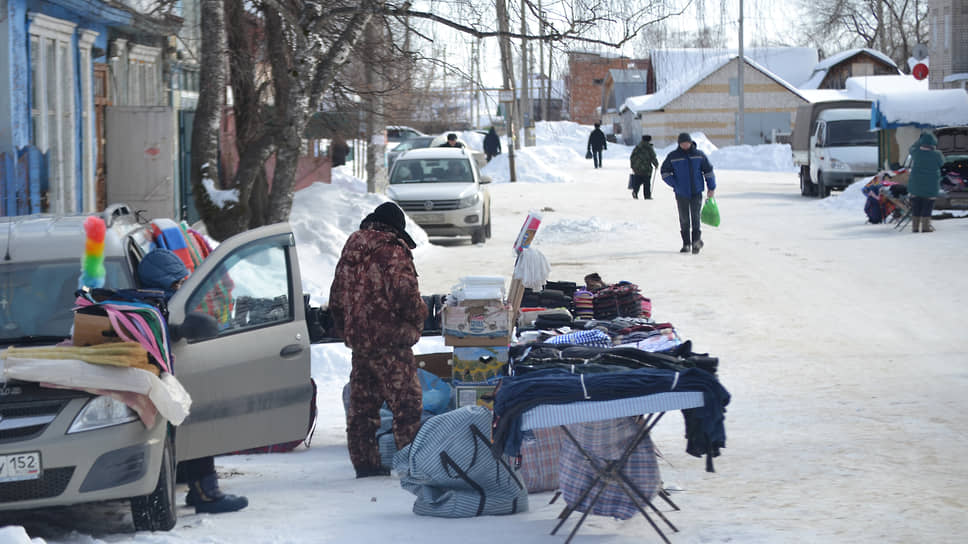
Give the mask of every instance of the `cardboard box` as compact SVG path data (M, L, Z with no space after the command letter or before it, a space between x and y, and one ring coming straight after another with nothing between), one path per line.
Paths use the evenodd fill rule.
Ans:
M87 346L105 343L122 341L113 328L109 319L106 315L99 315L77 311L74 314L74 322L72 339L74 346Z
M507 347L510 343L510 336L491 337L485 336L470 336L458 337L444 334L444 343L446 346L461 347Z
M456 387L456 399L457 409L466 406L483 406L493 411L493 399L492 397L495 387L494 385L461 385Z
M509 337L512 323L511 316L511 306L500 300L465 300L454 306L446 305L443 309L442 325L444 335L460 338L470 336L481 336L490 338L499 337Z
M453 354L453 377L455 381L464 382L483 382L491 378L504 375L503 370L508 361L508 346L500 347L455 347Z
M420 354L414 356L417 366L441 378L448 379L452 378L452 352L442 352L440 353Z

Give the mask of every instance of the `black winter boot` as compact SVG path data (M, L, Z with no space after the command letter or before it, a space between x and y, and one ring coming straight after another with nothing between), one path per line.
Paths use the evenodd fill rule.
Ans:
M704 245L704 244L701 240L697 240L692 246L691 250L693 254L698 254Z
M377 476L390 476L390 469L380 466L382 467L370 468L356 468L356 479Z
M218 486L217 475L213 473L205 476L200 480L189 481L189 491L186 497L186 504L195 507L196 513L222 513L238 511L248 506L248 501L246 497L242 496L229 495L222 493Z
M691 249L691 245L689 244L684 244L680 250L680 253L689 253Z

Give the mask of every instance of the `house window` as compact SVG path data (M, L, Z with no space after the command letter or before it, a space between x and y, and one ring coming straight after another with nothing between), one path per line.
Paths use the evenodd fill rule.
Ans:
M598 79L594 79L593 82L596 85L601 85L604 83L604 79L602 78L596 78Z
M59 213L77 211L75 183L77 173L75 157L76 136L74 93L76 78L72 41L75 27L73 23L53 18L40 14L32 13L29 31L30 38L31 98L31 144L47 155L48 171L46 183L41 184L41 211Z

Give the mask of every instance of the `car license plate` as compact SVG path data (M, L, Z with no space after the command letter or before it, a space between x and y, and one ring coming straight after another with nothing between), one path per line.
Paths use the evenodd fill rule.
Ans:
M39 478L41 473L41 461L39 452L29 452L25 453L11 454L0 455L0 482L6 482L35 479Z
M443 214L421 214L415 217L416 222L419 224L431 224L442 223L444 219Z

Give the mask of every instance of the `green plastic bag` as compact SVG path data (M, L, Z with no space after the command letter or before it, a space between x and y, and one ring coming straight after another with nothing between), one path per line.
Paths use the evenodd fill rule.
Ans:
M701 223L714 227L718 227L720 224L720 215L717 203L714 198L707 198L701 210Z

